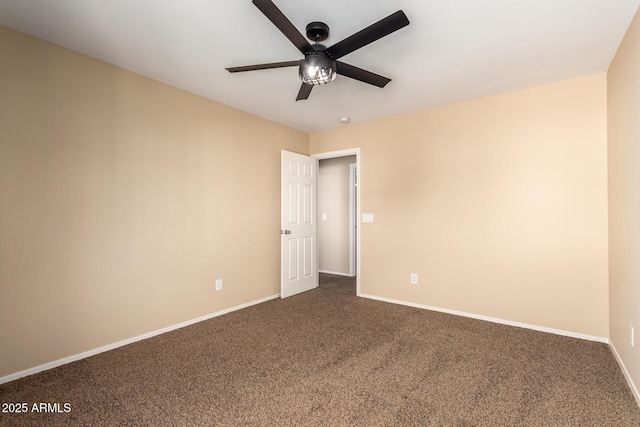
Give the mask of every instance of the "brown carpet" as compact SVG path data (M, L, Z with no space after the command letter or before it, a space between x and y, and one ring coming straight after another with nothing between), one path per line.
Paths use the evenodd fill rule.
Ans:
M640 426L640 411L609 348L602 344L364 299L356 297L354 279L323 275L320 288L285 300L274 300L2 385L0 385L0 403L40 403L70 403L71 413L0 414L1 425L116 425L165 426L171 425L268 426L418 426Z

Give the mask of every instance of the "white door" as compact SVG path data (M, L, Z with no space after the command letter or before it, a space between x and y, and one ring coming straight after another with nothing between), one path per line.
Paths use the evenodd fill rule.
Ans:
M281 297L284 298L318 287L316 240L316 179L318 160L311 157L283 150L281 160Z

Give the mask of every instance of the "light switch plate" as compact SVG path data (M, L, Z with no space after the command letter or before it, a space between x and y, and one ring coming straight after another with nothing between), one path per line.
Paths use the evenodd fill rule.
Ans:
M362 214L362 222L365 223L373 223L374 221L374 214L370 213L366 213Z

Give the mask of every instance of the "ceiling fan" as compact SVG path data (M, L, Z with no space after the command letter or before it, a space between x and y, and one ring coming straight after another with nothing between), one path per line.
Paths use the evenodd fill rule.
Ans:
M306 36L315 43L311 45L271 0L251 0L255 6L288 38L306 58L299 60L226 68L231 73L284 67L299 66L299 74L302 84L295 101L306 100L309 96L314 85L327 84L334 80L338 74L382 88L392 80L363 69L338 61L338 59L360 48L392 33L408 25L409 21L404 12L400 10L350 36L328 48L320 43L328 38L330 28L323 22L312 22L306 26Z

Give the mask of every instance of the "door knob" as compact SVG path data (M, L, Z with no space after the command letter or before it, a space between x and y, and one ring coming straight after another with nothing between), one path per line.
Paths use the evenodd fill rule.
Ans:
M285 235L291 234L291 231L289 230L281 230L281 234L287 234Z

